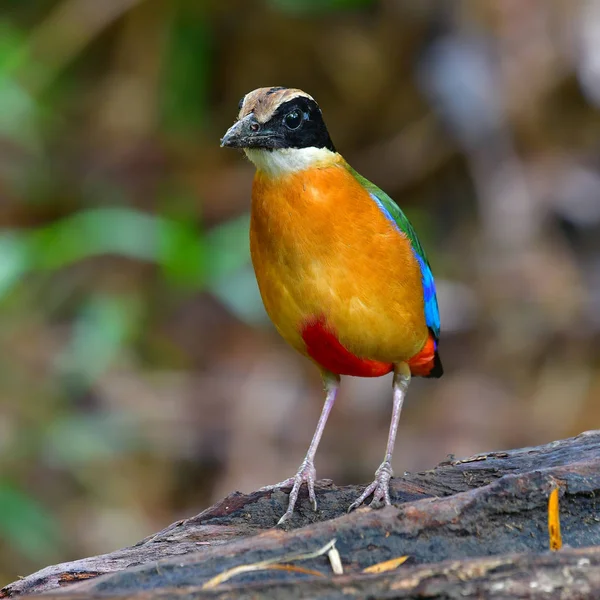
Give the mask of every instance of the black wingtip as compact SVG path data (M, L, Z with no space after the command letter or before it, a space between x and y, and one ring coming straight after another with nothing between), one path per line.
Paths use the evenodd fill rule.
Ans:
M429 373L424 377L429 378L441 378L444 372L442 364L441 359L437 350L434 355L434 363L433 367Z

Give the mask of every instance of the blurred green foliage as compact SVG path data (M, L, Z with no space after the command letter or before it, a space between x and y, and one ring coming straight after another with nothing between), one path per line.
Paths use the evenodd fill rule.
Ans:
M211 94L210 86L214 61L210 27L205 21L191 19L183 13L176 18L172 26L170 47L166 59L162 104L163 126L169 131L176 134L192 135L204 124L209 106Z
M29 559L42 562L50 559L61 541L61 534L53 515L28 494L19 488L13 482L0 478L0 533L14 549Z
M173 193L164 193L164 214L133 208L127 184L105 175L82 179L69 172L69 165L61 165L53 149L72 136L73 100L101 71L95 57L99 44L93 39L86 39L80 54L72 56L48 79L44 64L56 57L40 56L33 47L55 14L78 16L76 3L58 2L37 11L5 2L0 21L0 143L8 150L0 168L7 200L21 216L9 212L0 231L0 306L7 318L37 310L36 320L56 321L68 306L70 325L67 338L49 368L60 387L54 393L85 395L122 355L124 350L138 343L151 309L144 289L113 293L98 289L90 281L68 283L68 274L82 265L94 272L94 262L103 257L153 263L164 280L155 284L169 289L202 291L230 280L250 262L247 244L248 215L237 217L204 231L198 213L189 209L198 201L191 193L178 201ZM59 556L70 546L60 532L56 513L33 497L35 485L27 486L27 464L34 465L43 456L56 469L70 471L74 477L82 466L109 460L139 447L134 422L114 413L69 411L64 399L57 402L54 415L51 401L37 416L19 417L4 401L5 416L19 432L1 439L2 471L17 478L0 477L0 555L12 548L13 562L2 560L0 579L12 578L20 555L24 565L40 565ZM210 25L179 1L163 34L168 38L157 97L160 106L157 130L168 136L194 136L207 119L213 58ZM28 398L26 390L20 389L23 403L45 401ZM50 38L51 51L65 40ZM166 173L162 174L167 189L172 178ZM28 438L41 435L35 444L27 444ZM110 51L110 41L98 42ZM179 213L170 207L183 207ZM30 223L20 225L21 217ZM60 19L53 24L60 30Z
M269 0L270 4L277 9L294 13L305 14L312 14L339 10L343 10L367 7L374 4L373 0Z

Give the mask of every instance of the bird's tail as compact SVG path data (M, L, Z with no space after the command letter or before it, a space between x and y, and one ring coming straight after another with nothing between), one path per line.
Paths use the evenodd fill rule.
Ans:
M409 368L413 376L419 376L429 378L440 378L443 374L443 368L438 350L438 342L430 331L429 336L422 350L408 361Z

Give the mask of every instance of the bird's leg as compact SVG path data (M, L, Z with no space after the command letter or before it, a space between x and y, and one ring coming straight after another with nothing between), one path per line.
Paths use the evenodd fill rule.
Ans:
M391 501L389 491L389 485L393 472L391 464L400 415L404 399L410 382L411 376L409 368L406 363L400 363L394 366L393 391L393 409L385 456L384 460L375 473L375 479L364 491L357 500L350 505L348 512L358 507L373 493L373 499L370 506L377 507L383 503L386 505L391 505Z
M339 388L340 380L339 376L329 373L323 373L323 380L326 396L325 402L317 426L307 453L298 471L294 477L278 484L273 487L286 487L292 484L292 489L289 496L288 507L286 511L279 521L278 525L283 523L291 517L303 482L307 483L309 498L315 511L317 510L317 503L314 488L314 484L316 477L316 473L314 465L314 458L326 424L329 414L333 406Z

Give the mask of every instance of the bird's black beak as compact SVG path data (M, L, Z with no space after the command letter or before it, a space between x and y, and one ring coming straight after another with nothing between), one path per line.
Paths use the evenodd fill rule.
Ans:
M221 140L221 147L247 148L256 146L256 138L261 136L261 126L255 118L253 113L250 114L238 121L231 127L230 127Z

